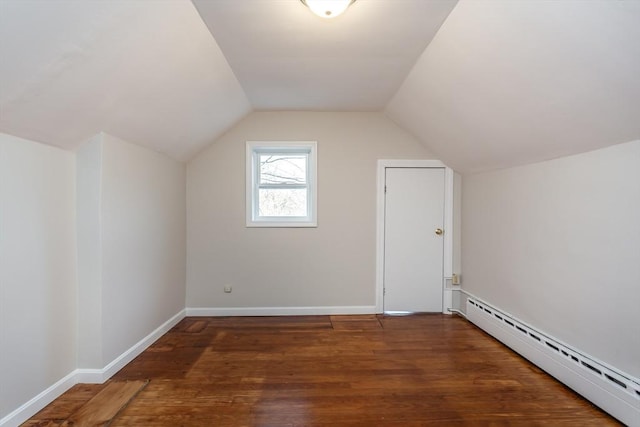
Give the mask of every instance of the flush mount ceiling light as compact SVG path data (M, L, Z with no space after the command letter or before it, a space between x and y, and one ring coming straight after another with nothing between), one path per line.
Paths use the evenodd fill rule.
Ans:
M315 14L323 18L333 18L343 13L349 6L355 2L355 0L300 0L305 5Z

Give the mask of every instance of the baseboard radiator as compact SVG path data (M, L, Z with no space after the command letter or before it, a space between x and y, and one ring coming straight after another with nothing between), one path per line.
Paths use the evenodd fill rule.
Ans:
M468 298L466 308L467 319L530 361L610 414L629 426L640 427L640 383L626 374L616 371L573 349L569 348L555 339L531 327L496 308L475 298Z

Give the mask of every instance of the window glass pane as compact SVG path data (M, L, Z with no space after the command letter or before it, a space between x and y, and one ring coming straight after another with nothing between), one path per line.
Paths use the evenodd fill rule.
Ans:
M306 184L307 180L306 162L307 154L292 153L292 154L259 154L260 170L260 184Z
M266 216L303 217L307 216L307 189L259 189L259 216Z

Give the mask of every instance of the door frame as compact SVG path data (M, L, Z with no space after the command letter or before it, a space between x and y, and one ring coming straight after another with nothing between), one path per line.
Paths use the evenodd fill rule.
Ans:
M454 185L453 170L438 160L408 160L380 159L377 163L377 194L376 237L376 313L383 313L384 291L384 253L385 235L384 231L385 221L385 176L386 168L435 168L444 169L445 180L444 199L444 214L443 223L445 232L443 246L443 280L442 287L443 305L443 313L452 314L449 310L452 306L452 291L445 286L451 282L453 271L453 191Z

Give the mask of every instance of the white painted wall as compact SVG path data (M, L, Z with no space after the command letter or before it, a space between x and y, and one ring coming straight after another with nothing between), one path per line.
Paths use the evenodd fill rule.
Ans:
M552 335L572 346L638 378L640 374L640 263L640 140L582 154L500 171L465 176L463 187L463 288L539 329Z
M454 173L453 204L453 264L453 273L460 275L462 271L462 193L462 176L458 173Z
M109 362L179 312L185 308L186 246L186 186L185 165L159 153L122 141L105 133L103 151L102 199L103 309L103 356L105 361Z
M98 134L81 146L76 154L76 198L77 220L78 274L78 294L77 298L80 303L78 307L78 368L100 368L105 365L102 356L102 232L101 226L102 170L102 134Z
M73 371L76 366L76 326L77 312L76 287L75 190L75 157L73 153L0 133L0 419Z
M83 258L91 261L87 268L95 268L82 277L79 294L81 310L84 315L80 327L82 341L79 346L83 368L102 368L183 309L185 305L186 220L185 207L185 165L164 155L105 134L101 134L83 146L78 154L78 159L88 163L79 165L79 175L92 181L79 184L79 194L84 197L79 203L88 215L81 224L87 226L89 234L79 234L87 239L79 243L90 251ZM96 335L89 334L89 329L97 329ZM91 191L98 191L98 200ZM99 305L91 298L98 298Z
M417 140L379 113L260 112L251 114L187 165L188 262L187 275L187 307L308 307L375 306L376 190L376 159L387 158L434 158ZM302 229L245 228L245 144L246 140L318 140L318 227ZM230 295L222 292L225 284L234 286Z

